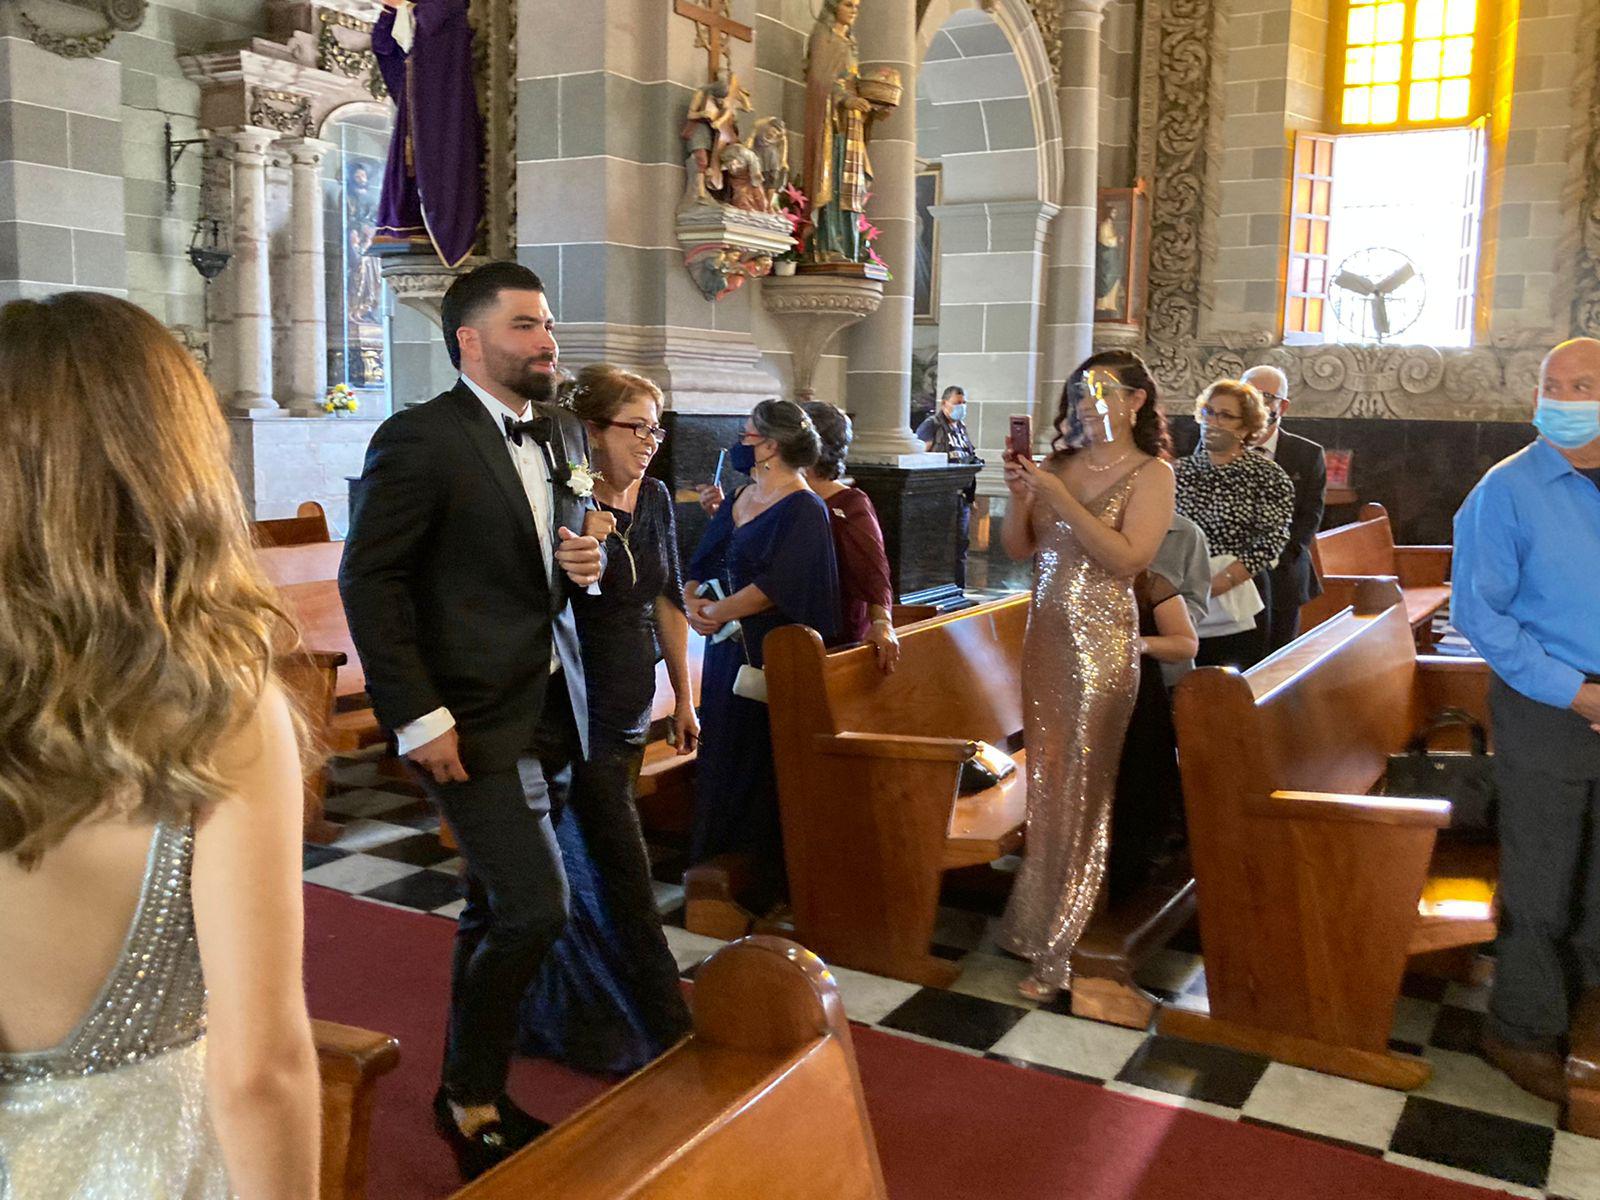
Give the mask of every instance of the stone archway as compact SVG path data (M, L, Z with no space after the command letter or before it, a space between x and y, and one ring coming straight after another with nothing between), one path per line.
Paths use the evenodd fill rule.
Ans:
M968 424L984 457L997 464L1012 412L1031 411L1039 388L1047 258L1046 239L1061 186L1063 157L1053 69L1039 28L1025 0L931 0L919 29L920 65L917 77L918 159L940 168L941 200L932 211L938 227L936 321L918 325L913 344L923 361L937 353L937 386L962 385L969 397Z

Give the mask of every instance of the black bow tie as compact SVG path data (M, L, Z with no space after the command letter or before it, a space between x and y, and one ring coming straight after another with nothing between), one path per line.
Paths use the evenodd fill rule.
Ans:
M532 438L535 443L546 446L552 439L552 421L548 415L542 414L527 420L518 421L509 416L502 416L506 437L515 445L520 446L525 435Z

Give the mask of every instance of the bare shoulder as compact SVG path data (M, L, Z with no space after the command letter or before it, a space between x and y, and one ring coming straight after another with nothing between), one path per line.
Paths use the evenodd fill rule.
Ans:
M296 754L297 739L295 719L289 698L277 681L269 677L254 705L222 740L218 748L217 765L225 776L232 777L250 773L282 763L286 754L292 757Z
M1176 475L1171 463L1162 458L1151 456L1144 456L1145 460L1134 470L1136 488L1169 494L1174 491Z

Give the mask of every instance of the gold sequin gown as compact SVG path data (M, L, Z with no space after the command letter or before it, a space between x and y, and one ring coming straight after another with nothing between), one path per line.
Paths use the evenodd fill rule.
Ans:
M1040 508L1034 517L1038 544L1032 602L1023 653L1022 682L1028 778L1026 848L1002 925L1001 945L1033 962L1033 978L1058 988L1070 984L1070 956L1093 910L1105 871L1115 786L1122 746L1139 687L1138 619L1132 579L1112 575L1089 557L1068 525L1052 512ZM1119 529L1139 467L1087 505L1102 521Z
M190 827L161 824L154 831L138 906L119 958L100 995L73 1033L51 1050L0 1055L0 1200L225 1200L232 1196L219 1146L207 1114L205 1089L204 988L188 890L194 838Z

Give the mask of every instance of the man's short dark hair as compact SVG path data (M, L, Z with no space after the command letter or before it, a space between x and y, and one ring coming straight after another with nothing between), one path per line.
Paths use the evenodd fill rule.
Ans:
M959 385L950 385L944 389L940 397L941 402L948 399L953 395L960 394L964 399L965 395L964 388Z
M498 261L483 265L456 279L446 292L440 309L446 347L453 365L459 369L461 361L458 331L499 299L501 291L510 290L544 292L544 286L539 276L531 269L519 263L508 261Z

